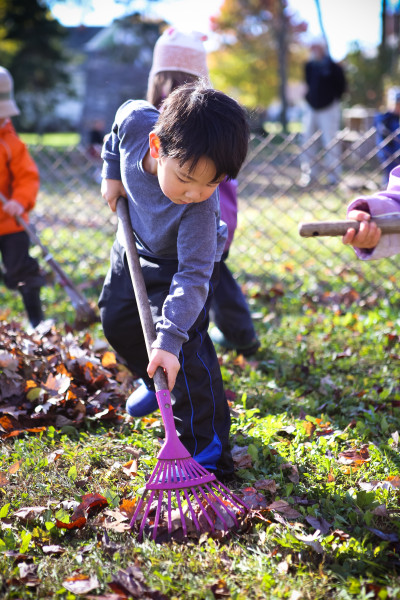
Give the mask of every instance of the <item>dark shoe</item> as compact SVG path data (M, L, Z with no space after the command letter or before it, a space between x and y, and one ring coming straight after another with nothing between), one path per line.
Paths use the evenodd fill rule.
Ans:
M40 287L34 287L30 288L28 287L22 286L19 290L21 294L23 301L25 309L27 313L30 324L32 328L36 327L44 320L44 316L41 303L40 296Z
M130 416L137 417L143 417L148 415L158 409L158 404L155 391L151 390L142 382L140 386L128 397L126 404L126 410Z
M235 350L237 354L241 354L245 357L249 357L257 352L261 345L260 340L255 336L252 341L248 344L244 346L236 347L233 343L226 339L222 332L216 327L214 327L210 330L209 334L213 342L218 344L222 346L228 350Z

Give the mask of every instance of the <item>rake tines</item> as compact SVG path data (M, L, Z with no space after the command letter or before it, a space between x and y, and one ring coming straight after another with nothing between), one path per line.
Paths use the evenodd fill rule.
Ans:
M173 528L172 516L174 503L178 513L184 537L188 534L187 521L193 524L195 529L200 532L204 529L202 521L206 524L208 530L215 531L217 521L222 529L227 530L238 524L236 512L246 512L247 508L244 502L218 481L215 475L211 473L190 457L178 459L160 459L145 487L145 491L138 503L130 526L134 528L141 517L138 535L141 539L145 528L152 522L153 531L152 536L155 541L164 510L167 512L167 526L168 534L172 534ZM144 500L150 492L146 506ZM141 516L144 507L143 517Z

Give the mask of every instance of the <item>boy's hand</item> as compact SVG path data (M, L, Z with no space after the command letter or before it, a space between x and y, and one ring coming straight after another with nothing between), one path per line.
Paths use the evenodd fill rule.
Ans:
M121 196L127 197L125 189L121 181L119 180L107 179L103 179L101 185L101 193L103 198L107 201L110 208L113 212L116 212L116 206L118 198Z
M9 215L14 217L17 216L22 216L22 215L25 211L24 207L17 201L12 199L7 202L7 203L3 205L3 210L9 214Z
M180 368L180 364L178 358L173 354L167 351L159 349L153 349L147 369L148 376L152 378L157 368L160 367L165 371L169 391L171 392L175 385L176 378Z
M381 236L381 231L374 222L371 222L371 217L369 213L359 210L352 210L347 216L348 219L360 221L360 227L358 233L352 228L348 229L342 240L344 244L348 244L361 249L370 249L375 247L378 243Z

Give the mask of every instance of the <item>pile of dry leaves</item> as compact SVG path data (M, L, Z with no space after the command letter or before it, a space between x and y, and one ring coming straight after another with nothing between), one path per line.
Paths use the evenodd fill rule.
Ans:
M103 341L96 341L87 333L79 338L71 333L63 335L50 323L44 323L31 335L27 334L17 322L0 322L0 435L3 439L17 435L22 431L36 431L51 425L58 428L68 425L78 427L87 420L117 421L123 419L125 400L127 395L133 386L133 375L119 362Z

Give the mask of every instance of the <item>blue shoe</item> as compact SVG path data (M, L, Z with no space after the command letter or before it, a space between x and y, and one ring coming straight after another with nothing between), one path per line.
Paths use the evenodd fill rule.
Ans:
M158 409L158 404L155 391L151 390L142 382L140 386L128 397L126 404L126 410L130 416L137 417L143 417L153 412Z

